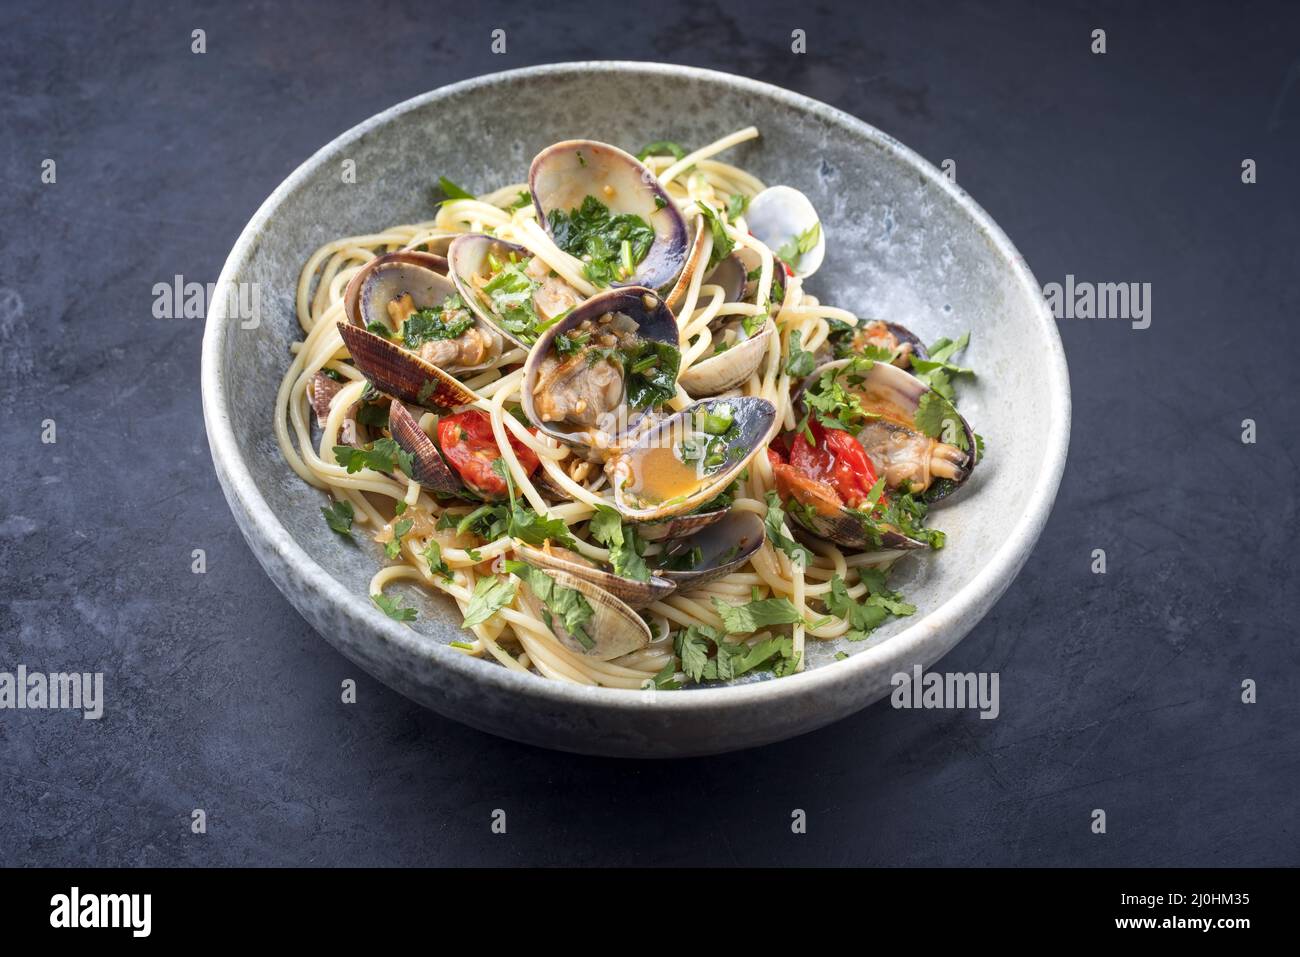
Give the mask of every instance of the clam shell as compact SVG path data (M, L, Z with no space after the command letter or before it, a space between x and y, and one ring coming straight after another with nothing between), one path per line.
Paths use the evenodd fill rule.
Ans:
M698 547L702 553L700 563L693 569L679 571L660 569L655 573L677 584L678 591L684 593L703 586L743 566L764 541L765 529L763 520L754 512L730 511L722 519L673 544L665 554L671 556Z
M706 512L673 516L639 523L636 531L644 541L653 542L686 537L722 519L729 511L729 507Z
M769 442L778 426L775 406L765 398L743 397L706 399L660 421L640 434L630 447L610 461L605 470L610 473L616 509L631 521L644 522L688 512L713 498L740 473L755 453ZM712 411L719 406L729 406L740 433L727 442L728 461L715 472L699 477L695 486L664 501L654 502L639 498L627 488L634 483L640 463L653 451L662 452L678 442L689 426L689 418L701 411Z
M353 324L339 322L338 329L356 365L377 389L395 398L434 411L441 411L477 402L478 396L459 382L455 377L387 339Z
M619 437L635 427L634 417L619 415L610 429L590 429L561 422L544 422L536 407L535 390L542 363L551 352L557 336L575 328L587 319L594 320L609 312L623 313L637 323L637 334L640 338L671 344L680 349L680 336L676 319L663 301L652 290L642 287L624 287L608 290L592 297L577 307L564 319L547 329L532 347L525 364L525 374L520 397L522 407L529 420L542 432L562 442L580 449L601 451L609 447Z
M705 238L707 230L705 219L702 215L698 221L686 262L671 290L665 298L666 303L675 314L686 297L689 285L695 273L706 266L707 259L705 249L706 245Z
M368 321L363 317L361 307L361 290L377 270L400 264L419 268L441 275L445 278L448 266L447 258L438 254L409 250L404 250L379 256L369 262L353 276L345 290L343 298L345 314L349 322L364 327Z
M606 567L574 560L553 553L516 542L515 549L518 555L531 565L550 571L562 571L589 582L621 600L633 609L641 609L668 596L676 590L676 584L665 576L652 575L651 580L643 582L617 575Z
M903 369L889 363L877 362L863 375L863 382L856 388L860 391L869 386L885 393L892 407L883 417L888 420L898 422L900 412L903 420L899 424L915 431L914 417L922 396L931 391L929 387ZM974 433L967 421L958 413L969 451L962 476L957 480L935 479L921 496L925 502L934 502L946 497L966 482L978 461L977 444ZM818 382L825 372L845 366L853 360L843 359L826 363L816 368L800 388L795 398L795 406L801 416L806 409L803 397L810 384ZM873 461L878 474L883 472L880 463Z
M525 263L533 258L532 253L525 247L481 234L464 234L453 240L448 253L449 275L467 306L482 320L490 325L512 343L527 350L535 337L517 333L506 328L488 300L480 292L472 277L487 275L487 258L490 254L503 261L513 255Z
M763 190L753 197L746 211L745 220L752 235L769 247L774 254L785 244L820 222L814 206L803 193L791 187L777 185ZM799 258L794 270L797 277L806 278L814 274L820 267L824 258L826 246L825 227L819 230L817 244Z
M558 619L552 619L552 630L558 640L570 651L578 655L596 660L605 661L620 657L646 646L652 637L649 627L625 602L601 588L566 571L545 567L540 569L551 577L557 585L579 591L591 605L594 613L584 630L595 645L589 649L566 631ZM519 592L521 600L531 613L541 618L542 605L526 584Z
M390 403L389 420L389 430L395 442L412 456L413 472L411 477L437 495L448 496L460 492L463 486L459 478L443 459L435 444L420 426L417 419L396 398Z
M681 374L678 382L692 397L717 395L739 386L748 380L759 367L776 333L775 323L769 318L758 332L749 338L739 342L723 352L698 361Z
M587 196L593 196L606 205L614 215L628 213L639 216L654 229L655 238L648 252L628 279L613 285L636 285L659 289L673 282L686 264L689 240L684 218L651 171L633 156L611 145L591 140L570 140L554 144L538 153L530 165L529 184L539 221L549 232L551 211L569 212L579 207Z

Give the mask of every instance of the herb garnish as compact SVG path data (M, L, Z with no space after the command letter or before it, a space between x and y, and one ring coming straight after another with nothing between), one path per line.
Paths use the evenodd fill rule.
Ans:
M776 252L777 256L793 270L797 270L797 266L803 255L815 248L820 240L821 230L820 222L816 222L806 230L782 244Z
M611 563L616 575L643 582L650 580L651 574L642 556L645 546L633 525L623 525L619 513L608 506L598 505L589 523L589 528L594 538L609 549Z
M783 552L791 559L801 562L806 566L812 557L809 551L790 537L784 530L786 519L785 513L781 506L777 492L770 491L766 494L767 510L764 522L768 539L772 545Z
M594 610L582 593L574 589L559 585L550 575L522 561L508 560L504 563L506 571L517 576L525 582L536 597L544 606L543 617L548 627L555 631L554 615L560 619L563 630L588 650L595 648L595 640L586 632L586 626L594 616Z
M484 623L502 608L510 604L515 598L517 586L513 580L488 576L477 580L469 603L467 607L463 625L467 628Z
M329 508L324 507L320 509L330 529L342 535L351 535L352 524L354 519L354 509L351 503L345 500L333 502Z
M352 474L366 467L381 472L393 472L395 464L409 477L413 469L412 456L404 450L391 438L379 438L367 449L344 445L334 445L333 450L337 462L345 467L348 473Z
M550 232L557 246L564 251L584 261L586 277L596 286L608 286L611 282L626 279L649 251L655 239L654 231L646 221L631 213L613 215L607 206L589 194L579 208L567 212L552 210L549 217Z
M418 614L416 609L402 606L395 600L381 593L371 594L372 601L391 618L397 621L411 621L416 619Z

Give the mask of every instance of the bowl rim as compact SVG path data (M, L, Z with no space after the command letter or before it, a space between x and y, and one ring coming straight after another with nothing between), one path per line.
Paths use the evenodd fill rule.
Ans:
M1049 516L1062 477L1069 444L1071 399L1067 365L1057 325L1023 256L979 204L929 162L896 139L848 113L807 96L760 81L715 70L658 62L596 60L564 62L500 71L449 84L407 99L357 124L319 148L278 185L243 228L225 262L215 288L227 289L257 248L263 229L289 194L351 144L409 111L474 90L546 76L603 71L702 80L773 99L868 141L924 176L930 186L943 190L971 219L1019 281L1038 293L1036 313L1046 332L1048 353L1040 357L1049 381L1049 426L1043 463L1021 518L973 578L947 600L901 632L846 659L782 678L720 687L697 687L684 694L656 694L557 681L472 658L388 618L368 599L345 588L299 544L264 500L238 448L223 380L222 347L230 323L224 295L213 297L205 324L201 365L201 395L210 450L226 496L246 514L245 531L300 574L307 588L339 616L370 630L408 655L424 657L470 681L545 704L611 708L663 715L665 710L706 715L720 707L767 706L815 694L834 685L870 683L869 676L892 662L914 664L937 633L970 631L970 614L980 616L991 608L1025 563Z

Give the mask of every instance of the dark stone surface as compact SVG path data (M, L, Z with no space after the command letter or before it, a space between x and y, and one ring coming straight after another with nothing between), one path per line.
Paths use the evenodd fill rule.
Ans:
M253 3L212 11L154 4L5 5L0 20L0 448L10 473L0 488L0 667L106 672L108 711L98 723L64 712L0 711L0 864L733 863L863 864L1297 864L1294 799L1300 768L1295 477L1297 260L1300 34L1285 7L1205 8L1167 4L1047 13L1040 5L907 4L848 14L822 4L663 3L650 18L639 8L570 4L553 16L491 4L391 4L360 16L357 4ZM1151 282L1153 325L1063 319L1076 403L1071 458L1055 513L1023 576L942 667L1001 673L1001 718L874 707L829 729L758 751L677 763L616 762L545 752L487 737L425 712L359 673L309 630L258 569L231 520L210 466L197 389L201 320L152 318L152 285L176 275L211 282L243 224L273 187L320 144L387 105L448 82L513 66L606 56L683 62L741 72L823 99L891 132L935 162L955 158L960 182L999 220L1042 281ZM340 681L358 679L359 704L340 704ZM807 30L809 54L788 53L792 28ZM190 810L207 809L208 834L190 835ZM489 32L508 30L508 55L490 54ZM508 810L508 835L489 832L491 809ZM1109 53L1089 53L1092 28L1107 29ZM1091 809L1106 809L1108 834L1089 833ZM1239 702L1244 678L1259 682L1259 704ZM793 808L808 811L808 835L791 835ZM1238 440L1246 417L1258 420L1258 445ZM191 29L207 30L207 54L190 53ZM207 550L207 574L191 574L191 549ZM1106 549L1108 574L1090 573L1092 549ZM1240 182L1245 157L1258 161L1259 183ZM57 160L57 184L39 182L44 158ZM57 420L57 445L39 442L45 418Z

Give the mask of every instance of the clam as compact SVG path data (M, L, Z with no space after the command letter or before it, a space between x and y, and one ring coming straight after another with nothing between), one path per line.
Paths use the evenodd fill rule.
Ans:
M803 278L813 275L821 265L825 254L826 238L815 209L807 197L800 191L788 186L773 186L763 190L752 198L745 213L745 220L752 235L770 248L774 253L795 250L788 258L796 276ZM809 237L815 238L813 244L803 253L796 252L800 241Z
M596 457L601 457L650 410L630 407L627 385L635 374L639 383L647 372L671 373L673 383L676 378L676 362L680 357L679 331L675 317L658 295L645 287L625 287L606 291L587 300L559 322L547 329L532 347L526 362L520 402L528 419L545 434ZM634 365L624 369L629 351L645 353L635 360L652 362L646 369L633 373ZM655 357L654 350L646 351L646 344L671 347L671 355ZM664 362L672 362L671 370L661 369Z
M911 492L920 495L925 502L933 502L949 495L967 480L978 459L975 435L967 422L949 406L954 417L946 419L951 428L938 438L930 437L916 427L915 418L924 396L932 391L929 387L897 366L876 361L862 373L848 368L846 386L860 401L864 410L875 415L857 431L856 437L871 459L877 475L884 477L888 489L895 489L907 482ZM848 367L853 360L843 359L821 365L807 380L797 399L801 407L806 389L819 387L823 375Z
M316 418L317 425L323 429L330 413L333 400L344 384L332 378L323 370L319 370L311 379L307 387L307 395ZM347 411L339 429L338 438L344 445L359 446L356 416L359 407L355 404Z
M428 253L400 252L378 257L355 275L344 293L344 303L348 321L338 323L339 331L357 367L381 392L431 409L450 408L474 402L477 396L458 382L451 371L469 371L489 365L501 352L501 335L476 319L459 337L433 340L422 344L419 353L406 348L388 336L373 332L367 327L376 322L393 332L392 317L407 318L412 310L438 308L456 293L455 285L429 266L441 258Z
M744 317L737 317L732 321L723 324L716 330L719 338L715 340L715 350L711 356L695 361L680 377L680 386L693 396L714 396L742 385L756 372L777 333L775 323L769 318L765 319L762 326L752 335L745 335ZM716 344L724 347L722 351L716 351Z
M566 630L560 619L547 613L544 605L527 585L519 590L520 599L530 613L545 621L561 644L578 655L601 661L617 658L647 646L652 636L649 627L634 610L623 601L596 585L567 571L546 567L538 566L557 586L578 591L591 607L594 614L586 623L580 636Z
M473 312L516 345L526 349L536 341L540 329L577 305L584 298L562 279L549 273L551 269L524 247L481 234L466 234L457 237L451 244L448 253L449 275L464 301Z
M873 346L889 351L893 357L888 361L901 368L909 369L912 355L927 360L928 353L921 339L901 324L880 320L866 320L842 332L842 336L850 337L846 347L852 353L861 353L864 347ZM824 360L831 355L830 339L819 353L819 358Z
M619 599L633 609L641 609L670 595L678 587L665 576L652 575L649 581L640 581L615 574L610 568L591 561L577 552L548 543L544 548L535 548L516 541L515 548L517 554L531 565L549 571L562 571L593 584Z
M745 564L765 539L765 528L763 520L753 512L727 512L724 517L689 536L675 541L666 550L662 563L665 567L656 570L656 574L676 584L679 591L684 593L703 586L738 569ZM675 564L682 567L666 567Z
M703 280L703 284L720 286L724 293L723 302L742 302L746 290L748 270L742 258L735 252L719 261Z
M564 242L565 231L557 234L558 223L583 207L589 197L606 206L611 216L635 215L653 230L653 239L641 258L630 263L631 269L609 284L643 286L658 290L672 283L685 266L690 243L684 218L651 171L631 155L611 145L589 140L571 140L557 143L541 151L533 160L529 172L529 185L539 220L557 242ZM573 245L567 251L578 255L583 252ZM610 257L617 257L619 249L607 250Z
M645 522L686 513L716 497L744 468L754 453L768 442L777 428L776 409L770 401L756 397L705 399L652 425L607 463L616 509L630 521Z
M795 401L801 413L807 408L804 400L808 389L820 387L824 375L845 375L845 387L871 416L855 435L889 490L897 490L905 484L925 502L933 502L951 493L967 479L977 459L975 437L968 424L957 415L968 451L926 435L916 427L915 416L928 387L896 365L875 361L862 371L847 358L826 364L813 371ZM909 537L896 529L884 528L878 541L867 531L857 511L846 507L832 486L800 473L793 465L779 464L772 466L781 498L796 503L786 514L818 537L855 549L869 548L902 549L927 547L926 543Z
M401 448L412 456L412 478L439 496L449 496L459 494L463 488L461 481L444 460L436 445L411 414L398 399L393 399L390 405L389 418L389 430L394 440Z

